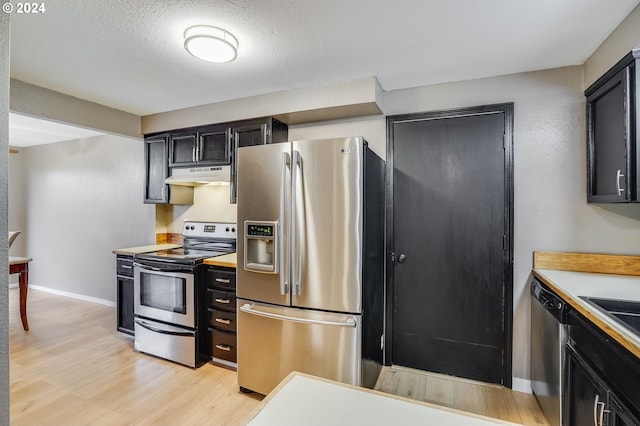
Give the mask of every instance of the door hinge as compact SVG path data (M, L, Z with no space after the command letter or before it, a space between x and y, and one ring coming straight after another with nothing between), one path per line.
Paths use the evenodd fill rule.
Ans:
M383 350L384 348L384 334L382 334L381 337L380 341L381 345L380 349Z
M503 150L506 149L506 136L503 132Z
M394 263L395 261L395 254L393 251L391 254L391 262Z
M503 251L506 250L507 246L507 240L506 235L503 235Z

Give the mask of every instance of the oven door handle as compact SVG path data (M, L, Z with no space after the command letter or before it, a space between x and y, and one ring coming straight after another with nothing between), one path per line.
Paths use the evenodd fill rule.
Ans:
M196 332L189 332L175 331L159 328L151 325L137 318L136 317L135 322L142 327L147 329L153 332L169 335L178 336L193 336Z
M139 263L134 261L133 265L146 270L150 270L158 272L173 273L189 273L189 271L183 270L185 269L166 267L155 267L148 265Z

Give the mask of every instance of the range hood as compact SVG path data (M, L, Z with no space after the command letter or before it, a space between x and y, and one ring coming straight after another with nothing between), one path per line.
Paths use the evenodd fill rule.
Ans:
M230 165L225 165L223 166L193 167L189 168L174 168L170 169L172 175L165 180L165 184L188 186L195 186L213 184L213 183L226 184L230 183Z

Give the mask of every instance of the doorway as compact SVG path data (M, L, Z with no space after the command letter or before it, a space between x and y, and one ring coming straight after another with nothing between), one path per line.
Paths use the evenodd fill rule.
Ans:
M504 385L511 388L511 355L513 260L513 103L387 117L388 141L387 164L388 294L387 320L386 363Z

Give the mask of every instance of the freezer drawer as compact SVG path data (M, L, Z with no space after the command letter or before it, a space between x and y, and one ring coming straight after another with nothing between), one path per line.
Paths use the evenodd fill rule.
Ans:
M361 317L357 315L324 312L262 304L238 299L238 386L266 395L293 370L345 383L360 386L362 381L361 336Z

